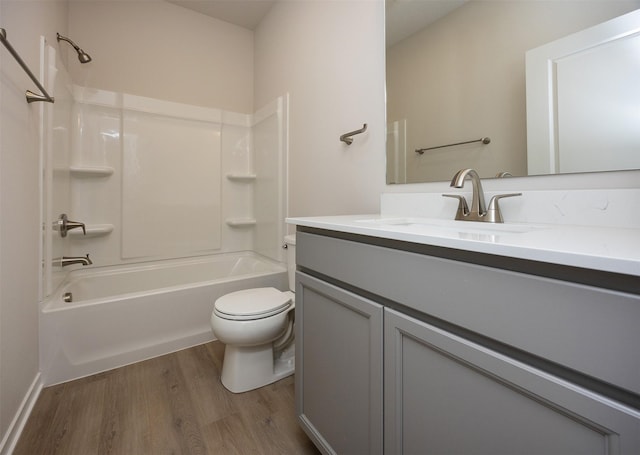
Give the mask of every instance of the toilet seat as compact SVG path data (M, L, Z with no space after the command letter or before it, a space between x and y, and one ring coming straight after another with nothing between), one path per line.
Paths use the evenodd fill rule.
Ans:
M284 292L272 287L266 288L257 288L238 291L227 294L216 300L214 306L214 313L218 316L224 319L235 320L252 320L266 318L280 313L290 307L292 300L290 292Z

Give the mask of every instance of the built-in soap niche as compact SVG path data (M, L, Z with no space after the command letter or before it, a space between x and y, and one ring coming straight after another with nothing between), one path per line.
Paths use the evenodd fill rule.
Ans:
M226 175L227 180L237 183L239 185L243 185L251 186L251 191L258 175L251 173L231 173ZM232 228L246 228L255 226L257 222L254 217L248 215L244 217L228 217L225 221L226 225ZM234 189L232 185L230 189Z
M99 184L99 179L111 177L114 172L114 168L109 166L88 166L79 165L75 166L70 166L70 177L76 179L87 179L96 180L96 184ZM114 230L114 225L109 223L97 224L85 224L85 231L80 230L70 231L69 234L72 238L88 238L109 235Z

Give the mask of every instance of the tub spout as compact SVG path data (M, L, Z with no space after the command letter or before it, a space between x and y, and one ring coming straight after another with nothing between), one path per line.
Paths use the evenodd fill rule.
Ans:
M64 256L60 258L54 260L54 265L58 265L62 267L75 264L80 264L84 266L93 264L89 257L89 253L84 257L66 257Z

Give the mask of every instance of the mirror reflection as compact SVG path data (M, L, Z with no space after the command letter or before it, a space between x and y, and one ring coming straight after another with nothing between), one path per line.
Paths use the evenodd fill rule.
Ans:
M527 114L525 72L525 54L529 50L640 8L640 0L533 1L435 0L431 1L387 0L387 183L408 183L449 180L462 166L476 169L482 178L494 177L501 173L519 176L564 172L556 168L528 170L527 157ZM628 168L628 164L622 164L589 171ZM415 23L419 16L429 23L420 26ZM424 12L408 11L420 5ZM429 149L420 154L417 149ZM570 81L563 86L573 87ZM585 95L577 94L578 100Z

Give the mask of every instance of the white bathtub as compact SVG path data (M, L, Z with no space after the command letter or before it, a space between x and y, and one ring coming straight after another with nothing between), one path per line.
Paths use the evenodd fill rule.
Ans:
M192 259L175 260L133 265L73 270L49 300L43 303L40 315L41 370L43 374L45 385L52 385L96 373L214 340L209 321L214 302L219 297L230 292L247 288L272 286L285 291L288 285L285 265L251 253L217 255ZM69 292L74 296L72 302L64 302L63 295Z

